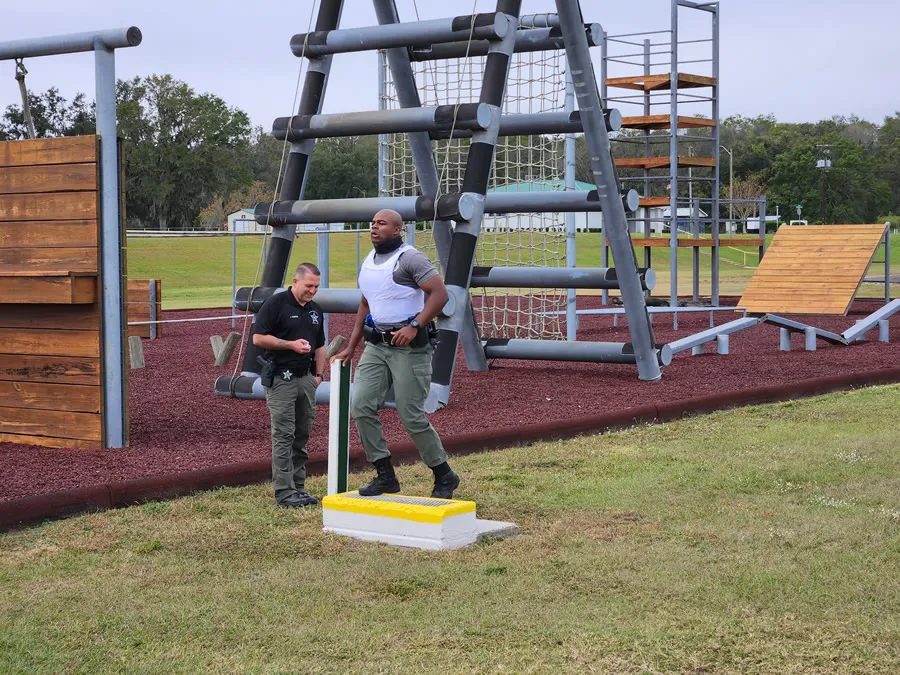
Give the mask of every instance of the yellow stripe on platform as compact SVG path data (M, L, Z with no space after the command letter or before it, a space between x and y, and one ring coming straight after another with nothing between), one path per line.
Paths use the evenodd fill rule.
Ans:
M363 497L355 491L323 497L322 508L355 513L395 518L417 522L437 524L452 516L476 511L476 502L460 500L448 500L399 495L382 495L374 497Z

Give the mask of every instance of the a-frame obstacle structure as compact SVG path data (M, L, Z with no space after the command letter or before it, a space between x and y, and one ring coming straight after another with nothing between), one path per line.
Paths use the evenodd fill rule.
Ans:
M452 299L439 322L440 342L435 352L431 409L447 403L458 346L462 343L469 369L485 370L488 349L501 350L507 358L533 358L636 364L640 380L658 380L666 357L655 343L643 293L644 288L629 235L625 207L637 208L637 193L621 194L608 141L609 120L600 97L589 53L589 40L578 0L556 0L557 13L541 28L520 28L521 0L498 0L495 12L400 24L394 0L373 0L379 26L339 30L344 0L322 0L313 32L292 37L292 53L309 61L297 114L275 121L273 134L291 143L278 201L257 204L257 221L271 226L272 239L259 287L238 290L235 307L257 311L266 298L283 288L297 224L366 221L382 208L393 208L407 221L433 221L437 252ZM603 211L605 232L616 264L615 271L597 268L595 277L604 277L592 288L618 288L622 295L631 339L629 343L588 343L528 340L504 340L502 345L482 341L474 326L469 292L477 243L485 212ZM509 115L500 114L513 53L537 49L565 49L579 110L574 119L543 119L540 113L515 122L518 134L571 133L575 124L585 135L595 190L588 192L553 192L486 195L497 139ZM305 182L315 138L367 134L408 133L420 187L419 197L302 200ZM333 57L339 53L384 49L402 109L328 115L320 113ZM470 104L421 107L408 49L444 45L457 57L486 54L479 102ZM440 194L431 138L453 136L458 131L471 138L463 181L456 192ZM249 339L241 376L220 376L215 387L217 394L242 398L263 398L256 350ZM353 291L324 288L316 298L325 311L355 311ZM533 269L507 273L532 278ZM572 269L569 284L579 288Z

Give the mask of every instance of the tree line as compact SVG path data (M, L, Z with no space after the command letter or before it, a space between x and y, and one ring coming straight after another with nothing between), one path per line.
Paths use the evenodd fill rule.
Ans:
M212 94L197 94L190 86L167 75L151 75L117 82L119 135L125 139L126 210L129 228L174 229L221 228L227 214L277 195L285 144L251 123L247 114ZM802 216L812 222L835 223L882 222L900 211L900 111L879 124L851 116L806 123L782 123L770 115L755 117L732 116L721 121L719 142L732 154L721 152L719 167L722 196L750 199L766 194L768 214L778 211L785 220L795 216L796 205L802 205ZM373 196L377 194L377 137L321 138L315 147L304 197L311 199ZM29 102L37 137L71 136L95 133L94 105L80 92L69 102L54 87L39 93L29 93ZM504 174L513 170L505 158L515 156L518 166L529 164L529 152L547 148L547 139L509 138L499 152L496 170ZM0 141L27 138L22 106L8 105L0 118ZM637 156L645 153L642 133L626 130L619 133L612 149L615 156ZM576 140L576 179L592 181L583 137ZM702 140L681 142L679 154L710 155L712 142ZM651 134L651 155L668 155L668 143L662 131ZM561 174L561 167L536 166L531 179L542 179L541 173ZM709 131L691 130L694 137ZM729 186L730 169L735 183Z

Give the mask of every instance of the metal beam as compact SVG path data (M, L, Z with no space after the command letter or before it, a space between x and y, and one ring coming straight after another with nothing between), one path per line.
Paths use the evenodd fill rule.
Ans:
M618 272L622 296L634 349L639 378L643 380L656 380L661 378L659 362L655 352L653 333L637 269L637 263L631 241L624 207L619 198L619 189L602 113L603 107L596 84L587 41L584 32L578 0L556 0L557 9L582 121L594 179L604 215L604 233L610 244Z
M501 116L499 136L523 136L547 134L565 134L583 133L583 128L578 110L571 113L565 112L506 114ZM608 109L603 112L608 133L618 131L622 125L622 115L618 109ZM464 129L454 129L453 138L471 138L472 132ZM445 139L451 137L447 131L430 132L433 139Z
M619 285L615 268L574 268L522 267L473 267L470 287L501 288L557 288L580 289L618 289ZM656 275L652 269L639 270L643 288L651 290L655 287Z
M504 17L496 13L479 14L415 22L395 23L341 30L318 31L311 33L294 35L289 43L295 56L318 57L339 53L346 53L403 47L425 47L438 43L465 41L472 39L500 40L508 33L509 27Z
M142 40L141 31L136 27L132 27L16 40L0 42L0 61L19 58L28 58L93 51L99 47L111 50L138 46Z
M762 317L762 321L779 327L791 332L802 333L806 333L807 329L813 329L817 337L822 339L831 344L840 345L844 345L848 344L848 340L841 335L792 320L773 314L767 314Z
M635 364L636 359L632 344L624 343L563 341L555 340L491 339L485 343L485 353L488 359L506 359L608 363ZM661 345L652 352L658 364L667 365L671 362L672 352L669 345Z
M846 342L850 343L866 333L877 325L879 321L887 319L900 311L900 299L895 299L885 305L875 312L863 319L858 321L855 325L842 333L841 335Z
M277 118L273 124L272 134L276 140L298 141L309 138L369 135L416 132L448 132L453 128L465 130L484 130L490 122L491 116L489 107L483 104L472 103L457 105L447 105L425 108L405 108L397 110L384 110L323 115L309 115Z
M409 54L411 61L421 61L455 59L470 57L479 57L487 55L490 47L490 42L486 40L478 40L470 43L464 41L441 44L436 44L430 47L411 49ZM561 32L556 26L552 28L537 28L517 31L514 53L522 53L560 50L565 48ZM589 47L601 46L602 41L602 29L599 23L584 24L584 31Z
M671 349L673 355L714 340L719 336L726 335L757 325L762 321L762 317L745 317L720 325L690 336L673 341L668 345Z

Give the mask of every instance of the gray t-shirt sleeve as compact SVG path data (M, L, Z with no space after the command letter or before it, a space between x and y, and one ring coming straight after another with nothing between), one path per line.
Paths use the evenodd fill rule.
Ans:
M411 287L419 287L438 274L431 260L424 254L417 250L410 250L401 254L393 273L393 281L399 285Z

